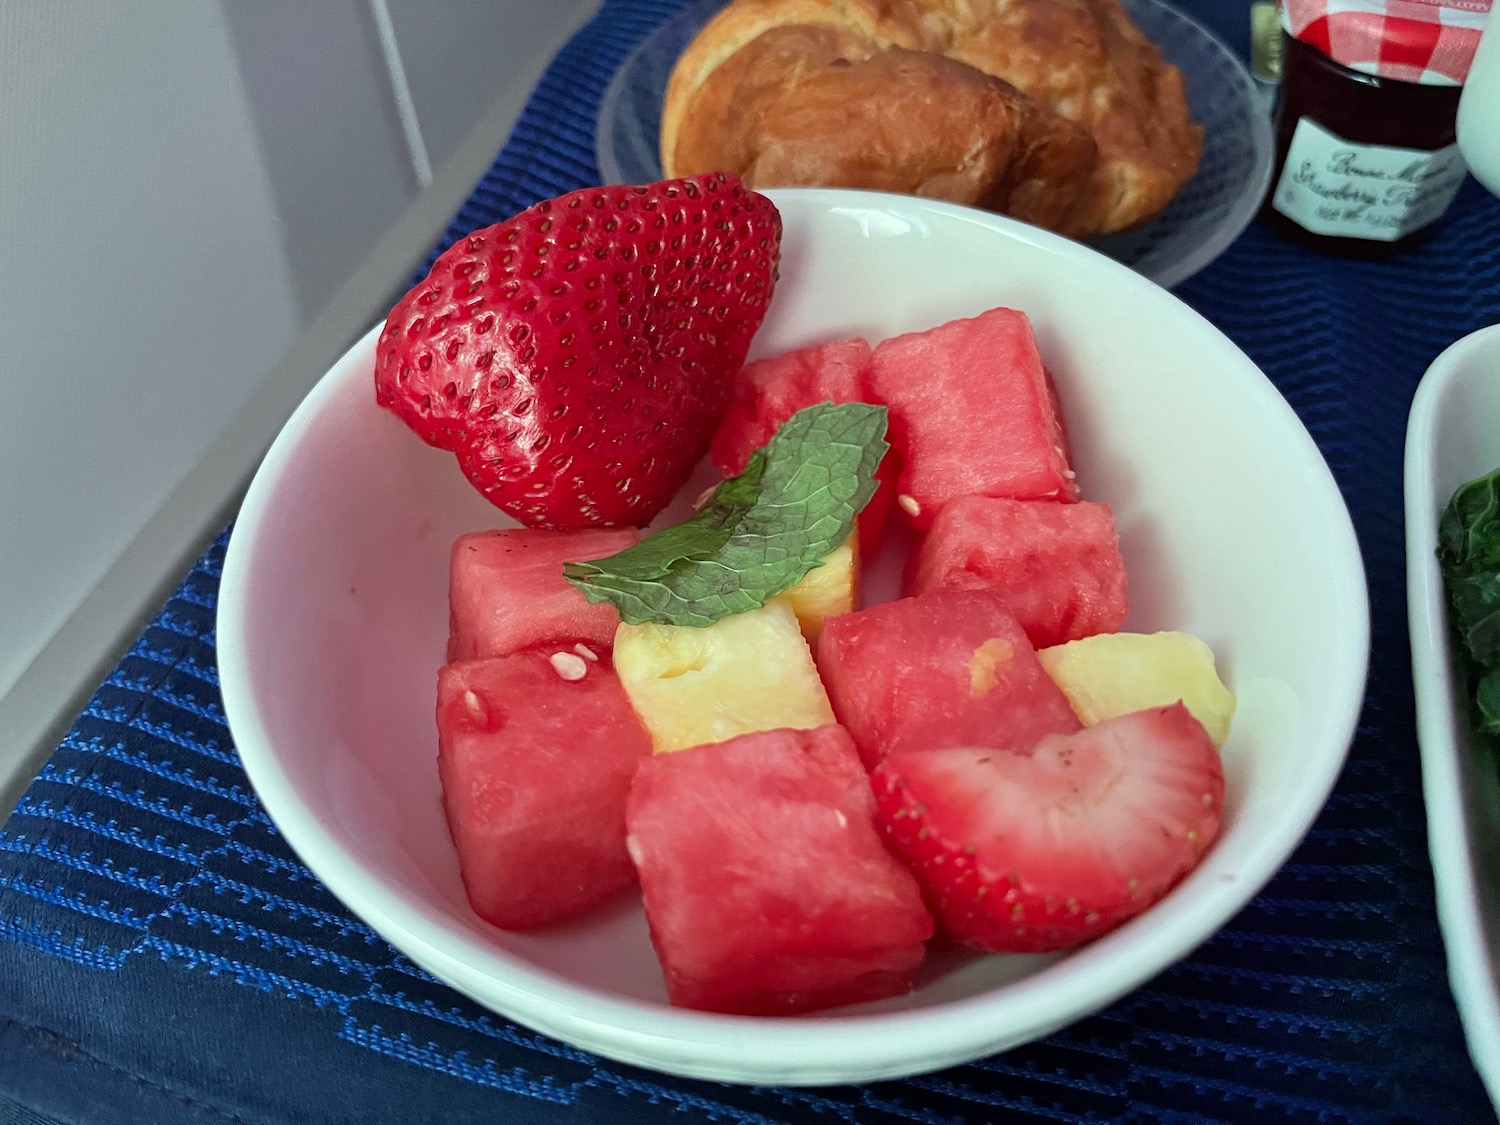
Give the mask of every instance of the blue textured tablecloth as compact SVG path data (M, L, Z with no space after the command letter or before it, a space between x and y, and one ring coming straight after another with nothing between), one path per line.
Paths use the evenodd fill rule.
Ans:
M595 1059L491 1015L432 980L351 916L288 850L250 791L223 720L215 675L214 609L225 536L203 556L89 704L0 833L0 1125L152 1123L694 1122L1329 1123L1468 1125L1496 1120L1467 1057L1446 975L1427 854L1405 623L1401 473L1405 415L1419 375L1447 343L1500 317L1500 204L1469 183L1435 242L1386 265L1334 261L1297 248L1254 225L1225 256L1181 288L1181 294L1243 347L1288 397L1322 448L1346 495L1366 557L1375 628L1368 699L1346 770L1313 831L1261 895L1201 950L1102 1013L1035 1044L943 1073L861 1087L797 1090L735 1087L668 1078ZM554 60L500 157L455 218L447 238L510 215L537 199L595 181L591 128L602 91L626 52L683 0L606 0L598 17ZM1242 4L1216 3L1226 37L1242 39Z

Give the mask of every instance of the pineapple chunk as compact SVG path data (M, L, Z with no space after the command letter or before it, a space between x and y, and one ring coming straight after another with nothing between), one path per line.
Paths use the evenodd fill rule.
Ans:
M1237 704L1234 696L1218 676L1213 652L1202 640L1182 632L1159 632L1152 634L1119 633L1095 635L1041 650L1037 654L1045 670L1064 692L1081 722L1087 725L1130 712L1181 701L1202 724L1216 745L1223 745Z
M791 606L809 646L815 651L824 619L851 611L855 608L858 567L857 539L852 534L842 545L823 558L821 564L810 571L797 583L774 600L785 601Z
M704 628L654 624L618 626L612 660L631 703L652 736L654 752L662 753L725 740L753 731L781 728L809 729L835 722L825 690L789 602L774 599L759 609L730 616Z

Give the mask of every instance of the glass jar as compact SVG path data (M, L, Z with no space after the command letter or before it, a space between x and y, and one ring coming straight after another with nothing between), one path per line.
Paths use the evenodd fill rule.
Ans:
M1378 258L1400 251L1425 238L1453 200L1467 171L1456 143L1456 118L1462 87L1453 81L1407 81L1341 64L1324 51L1284 30L1281 82L1277 114L1277 154L1271 189L1262 212L1266 221L1291 238L1321 250L1345 255Z

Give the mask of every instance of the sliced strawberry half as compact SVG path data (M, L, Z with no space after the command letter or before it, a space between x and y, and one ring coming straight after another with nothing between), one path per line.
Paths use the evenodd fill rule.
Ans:
M969 946L993 952L1045 952L1071 947L1107 932L1155 903L1196 865L1218 834L1223 807L1224 777L1218 753L1202 725L1179 703L1120 716L1072 734L1044 736L1030 755L970 748L897 753L885 759L872 775L882 830L916 875L933 912L948 935Z
M705 452L772 295L779 264L780 216L773 204L731 177L715 174L636 187L589 188L540 203L505 222L473 233L444 252L425 279L392 308L376 349L376 397L430 444L455 452L465 475L492 502L527 526L564 528L648 522L676 493Z

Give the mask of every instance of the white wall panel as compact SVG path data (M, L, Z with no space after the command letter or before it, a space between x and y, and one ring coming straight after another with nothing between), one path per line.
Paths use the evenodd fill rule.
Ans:
M272 192L219 7L213 0L174 0L170 3L0 5L7 22L0 30L0 118L6 170L0 184L0 677L1 696L213 440L229 415L297 335L298 314Z
M306 390L344 348L381 315L497 150L548 59L598 4L593 0L0 0L0 817L150 610L227 516L261 452Z
M560 43L564 35L598 7L597 0L522 0L510 3L481 0L386 0L424 141L435 165L445 160L491 102L511 85L517 72L530 72L538 43Z
M282 226L283 247L301 303L309 319L355 268L376 240L417 194L418 187L392 102L391 91L366 0L222 0L239 66L244 76L266 172L271 179ZM431 18L439 18L444 3L431 5Z

